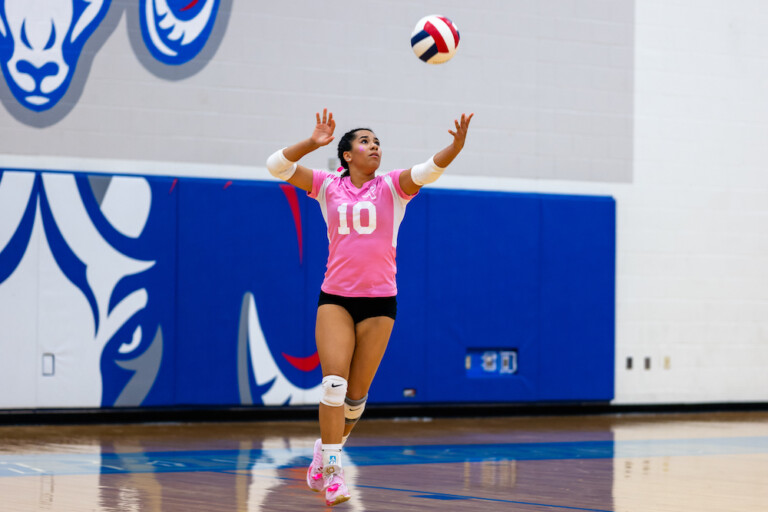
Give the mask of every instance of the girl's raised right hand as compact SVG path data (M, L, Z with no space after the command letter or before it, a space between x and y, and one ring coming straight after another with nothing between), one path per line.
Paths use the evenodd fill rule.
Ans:
M322 120L319 113L316 113L317 124L312 134L311 139L313 142L319 146L324 146L330 143L334 139L333 135L335 128L335 122L333 118L333 114L324 109L322 116Z

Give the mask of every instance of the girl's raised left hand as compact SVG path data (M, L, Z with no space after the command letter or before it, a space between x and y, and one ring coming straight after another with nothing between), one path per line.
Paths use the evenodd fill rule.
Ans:
M469 125L474 113L467 115L463 113L460 120L455 120L455 130L450 130L448 131L454 138L453 144L455 149L459 151L463 148L465 141Z

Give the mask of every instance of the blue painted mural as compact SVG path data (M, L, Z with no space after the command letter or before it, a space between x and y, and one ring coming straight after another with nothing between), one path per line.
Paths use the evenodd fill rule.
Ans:
M112 4L111 0L0 0L0 69L11 92L20 105L34 112L43 112L55 107L67 92L75 74L85 45L104 20ZM142 37L147 50L157 61L173 66L185 64L198 56L208 42L216 20L221 0L139 0L138 7Z

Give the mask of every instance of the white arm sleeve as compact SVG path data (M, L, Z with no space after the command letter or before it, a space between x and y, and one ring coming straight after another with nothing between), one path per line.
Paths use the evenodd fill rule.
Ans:
M432 156L428 161L421 164L416 165L411 168L411 178L416 185L421 186L436 181L442 174L445 169L437 166L434 161Z
M268 158L266 164L267 168L272 175L280 179L287 181L292 177L296 170L297 164L288 160L283 153L283 149L277 151Z

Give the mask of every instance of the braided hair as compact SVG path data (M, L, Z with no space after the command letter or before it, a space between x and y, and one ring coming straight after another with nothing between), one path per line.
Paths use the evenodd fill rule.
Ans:
M340 177L349 176L349 163L344 159L343 154L344 152L352 150L352 143L355 138L356 132L362 130L373 131L368 128L356 128L345 133L339 141L337 151L337 155L344 170Z

